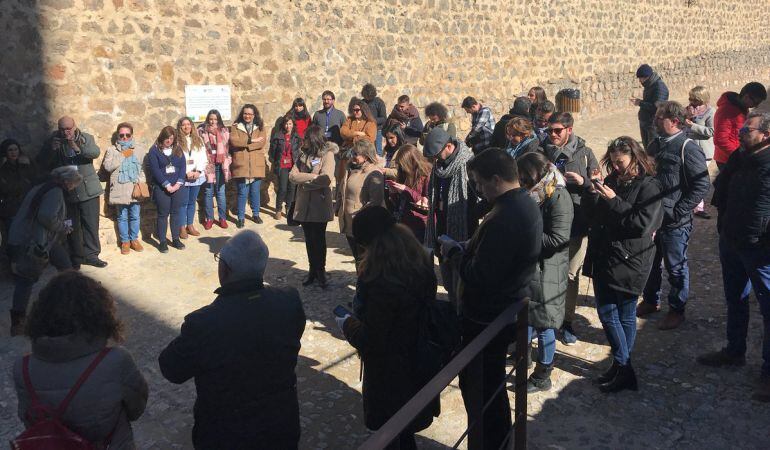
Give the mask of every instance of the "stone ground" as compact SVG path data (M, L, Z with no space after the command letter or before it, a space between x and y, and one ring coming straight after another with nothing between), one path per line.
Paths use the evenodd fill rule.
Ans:
M634 359L640 381L640 392L601 395L591 381L609 364L609 350L594 308L590 280L583 279L576 327L582 341L571 348L558 343L553 391L529 396L529 443L531 448L769 448L770 406L750 401L751 388L759 373L761 344L759 311L753 299L747 367L736 370L711 370L695 364L694 357L701 352L722 346L726 316L723 300L714 221L697 221L691 248L692 291L687 320L679 330L662 332L656 327L662 313L640 322ZM175 386L161 378L156 357L177 332L185 314L210 302L217 284L216 267L212 256L235 231L234 225L226 230L216 228L188 241L186 250L162 255L150 247L144 253L121 256L116 247L105 248L101 256L111 264L105 269L83 267L83 272L103 282L117 296L120 314L128 329L125 345L133 354L151 387L146 413L133 425L138 449L191 448L192 407L195 396L193 382ZM297 371L302 425L301 449L345 449L358 447L369 434L362 424L358 359L335 326L330 312L336 304L350 300L354 288L354 266L346 242L332 223L327 234L331 289L301 288L300 281L308 266L301 231L265 217L265 224L247 226L262 233L272 252L265 280L270 284L299 286L308 317ZM3 311L0 322L0 441L6 441L23 430L16 411L16 397L10 371L14 360L30 349L25 337L8 338L8 317ZM419 437L419 447L442 449L452 445L467 424L456 381L442 394L442 415ZM638 135L635 112L630 109L613 114L611 123L606 116L578 122L576 130L599 154L611 139L622 134ZM9 310L12 285L8 279L0 280L0 311Z

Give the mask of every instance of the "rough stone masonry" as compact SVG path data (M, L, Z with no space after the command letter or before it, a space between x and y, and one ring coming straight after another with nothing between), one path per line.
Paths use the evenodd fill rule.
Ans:
M365 82L374 82L387 104L406 92L420 108L435 100L446 102L462 130L469 120L458 105L465 95L475 95L501 116L513 99L533 85L543 85L551 97L564 86L582 89L584 113L616 108L640 91L633 72L642 61L654 65L676 93L702 82L714 91L750 79L766 82L770 73L770 37L763 28L767 1L677 0L643 2L628 0L511 0L390 0L386 1L228 0L193 2L177 0L5 0L0 15L2 65L0 69L0 137L15 137L35 150L58 116L69 113L105 147L117 123L126 120L134 123L140 143L152 141L162 126L174 123L184 112L185 84L228 84L232 86L234 114L242 102L256 103L268 123L287 110L293 98L301 95L315 108L324 89L334 90L343 108Z

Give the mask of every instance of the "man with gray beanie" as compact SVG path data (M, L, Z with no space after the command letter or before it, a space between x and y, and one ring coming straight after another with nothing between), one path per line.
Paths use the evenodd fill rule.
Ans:
M644 87L642 99L631 97L632 104L639 107L638 118L640 126L640 130L643 146L647 149L648 144L654 140L658 135L655 125L655 113L657 109L657 103L667 101L669 97L669 91L666 85L658 74L647 64L643 64L636 70L636 77L641 85Z
M163 376L173 383L181 384L194 377L198 396L194 408L193 444L195 448L242 448L245 442L255 448L297 449L300 430L295 368L306 318L298 291L292 287L267 287L262 282L269 255L268 248L256 232L247 229L233 236L215 257L218 262L219 287L214 302L186 316L179 335L160 353L159 362Z
M468 180L467 164L474 154L463 142L453 138L442 128L434 128L426 136L422 154L433 163L428 190L429 209L424 244L430 248L439 248L438 236L447 235L457 242L463 242L469 239L477 227L480 215L479 199L473 185ZM456 304L456 289L452 269L444 257L439 252L438 255L443 284L447 291L451 302Z

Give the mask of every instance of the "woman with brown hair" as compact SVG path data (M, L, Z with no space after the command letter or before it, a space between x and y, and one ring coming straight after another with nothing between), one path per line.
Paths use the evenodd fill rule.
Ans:
M140 226L141 199L137 199L133 196L135 185L146 181L143 166L145 149L136 149L133 126L129 123L125 122L118 124L115 134L115 143L107 149L102 164L102 168L111 174L109 182L109 205L115 205L121 253L126 256L132 249L138 253L144 250L139 240Z
M180 239L181 222L180 217L181 207L183 200L187 194L187 189L184 185L186 165L182 148L176 141L176 131L172 126L167 126L162 129L148 154L148 161L147 165L151 172L152 197L157 207L157 219L156 236L159 242L158 250L162 253L167 253L168 249L166 233L169 225L169 215L171 224L172 246L180 250L186 248Z
M662 187L656 179L653 164L639 143L631 137L623 136L611 141L601 163L608 174L602 181L600 172L591 175L592 188L583 195L582 202L591 221L586 266L583 271L593 278L598 315L611 348L613 359L611 367L597 379L601 392L615 392L626 389L637 390L637 379L631 364L631 356L636 334L636 303L644 288L652 266L655 249L652 236L664 220L661 196Z
M520 157L527 153L541 151L539 141L533 130L534 130L533 123L528 119L521 117L515 117L506 124L506 136L508 141L508 145L504 150L515 159Z
M264 223L259 215L260 206L261 182L266 176L266 154L267 136L259 110L252 104L247 104L242 107L237 119L230 128L230 149L232 156L232 175L237 181L238 202L237 207L237 228L244 228L245 214L247 199L251 206L252 220L258 224Z
M122 342L122 325L116 316L116 306L111 294L98 282L76 271L68 271L54 277L40 292L38 299L32 306L25 331L32 344L32 354L18 359L14 366L13 373L19 404L19 416L28 428L39 419L40 407L58 408L78 379L90 365L95 367L64 410L60 421L68 428L99 448L122 449L135 449L130 422L138 419L144 411L148 396L148 386L129 352L121 346L109 347L107 341Z
M354 315L345 315L335 319L349 343L358 350L365 368L363 372L363 405L365 427L376 431L383 425L422 388L424 383L419 370L419 321L431 301L436 299L437 282L431 259L409 229L395 222L387 210L378 206L364 208L354 219L352 227L356 242L364 249L358 273ZM414 433L428 427L440 410L438 398L435 398L387 448L416 449Z
M226 183L231 179L230 167L232 159L229 153L229 142L230 136L228 128L224 124L219 111L214 109L208 112L206 122L200 125L197 130L205 146L208 162L205 170L206 180L206 185L204 193L206 214L203 225L205 230L210 230L214 222L214 196L217 200L218 217L217 224L222 228L227 228Z
M350 151L351 156L346 168L346 172L341 184L337 190L336 214L339 218L339 224L340 232L345 234L356 262L360 262L360 253L352 232L352 225L353 217L363 208L369 205L377 205L382 206L384 202L384 176L378 165L378 157L373 143L367 140L358 140Z
M542 104L548 100L545 90L539 86L533 86L528 92L527 96L531 102L530 111L530 117L534 118L536 114L537 107Z
M432 168L430 163L414 145L407 144L400 147L394 160L394 164L397 172L395 181L386 179L390 207L396 221L405 225L412 231L417 239L421 241L424 239L428 210L428 191L430 175Z
M340 161L337 168L337 182L338 186L344 176L346 167L350 157L349 153L356 142L363 141L367 141L374 144L377 132L377 125L366 102L358 99L353 99L350 104L349 115L346 121L340 129L340 134L343 140L339 157Z

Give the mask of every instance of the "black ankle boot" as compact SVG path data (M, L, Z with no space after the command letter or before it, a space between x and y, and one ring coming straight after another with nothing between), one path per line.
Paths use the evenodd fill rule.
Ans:
M620 366L618 362L613 358L612 363L608 370L601 375L596 380L598 384L603 384L612 381L615 377L617 373Z
M302 285L304 286L308 286L314 283L316 279L316 271L312 268L308 273L307 277L303 280Z
M317 273L317 277L319 284L319 285L322 289L326 289L328 286L325 270L319 270Z
M538 362L532 374L529 378L527 384L527 391L530 393L542 391L547 391L551 389L552 385L550 377L553 367L552 365L545 365Z
M631 366L630 362L625 365L619 365L616 375L611 381L599 385L600 392L609 393L618 392L627 389L637 391L638 387L636 376L632 366Z

